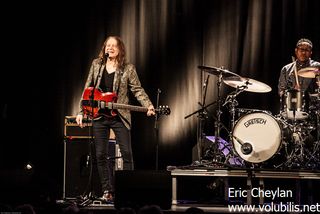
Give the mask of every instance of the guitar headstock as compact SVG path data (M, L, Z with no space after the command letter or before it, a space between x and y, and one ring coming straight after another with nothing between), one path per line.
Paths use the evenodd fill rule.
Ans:
M160 106L156 109L156 113L160 115L170 115L171 111L169 107L170 106Z

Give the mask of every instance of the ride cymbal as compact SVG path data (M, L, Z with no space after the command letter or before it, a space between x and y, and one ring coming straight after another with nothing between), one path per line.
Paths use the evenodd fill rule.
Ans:
M234 88L239 88L243 87L245 92L246 91L258 93L266 93L271 91L272 89L271 87L266 84L256 80L248 78L242 77L236 77L232 76L234 77L228 77L223 79L223 82L228 85Z
M203 70L208 73L211 74L218 76L221 74L223 77L232 76L236 76L240 77L239 75L228 70L220 68L215 67L203 66L198 66L199 69Z

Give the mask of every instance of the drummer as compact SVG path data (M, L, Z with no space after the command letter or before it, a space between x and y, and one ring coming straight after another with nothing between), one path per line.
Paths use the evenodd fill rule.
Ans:
M306 78L298 74L300 70L304 68L311 67L310 72L315 72L311 70L313 69L319 71L320 63L316 61L311 59L313 45L311 41L305 38L301 38L297 43L295 49L295 53L296 59L293 58L293 62L286 65L282 68L279 79L278 88L278 92L281 98L287 90L295 89L303 92L304 93L307 91L313 93L317 87L318 88L317 84L320 85L320 81L316 81L316 78L309 78L311 77Z

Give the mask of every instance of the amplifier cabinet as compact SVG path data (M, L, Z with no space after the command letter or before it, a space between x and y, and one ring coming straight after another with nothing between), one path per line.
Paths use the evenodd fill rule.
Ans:
M95 152L94 150L90 156L90 147L92 146L89 139L73 139L65 138L64 143L64 156L63 191L63 199L73 199L77 197L90 192L94 194L99 197L102 195L99 176L98 174L95 157ZM118 145L115 140L110 140L108 146L109 151L108 158L110 165L115 170L123 170L123 165L120 150ZM92 174L92 182L89 181L91 165L93 167Z
M65 116L64 130L64 134L65 138L74 138L72 139L79 138L91 138L92 127L92 123L90 119L86 118L83 119L83 122L85 125L86 126L82 128L78 126L78 125L76 122L76 116ZM115 140L115 135L113 130L111 128L109 139Z

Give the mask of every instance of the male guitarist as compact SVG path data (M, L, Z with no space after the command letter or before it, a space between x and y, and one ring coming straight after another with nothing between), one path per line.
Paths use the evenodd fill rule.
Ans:
M134 65L126 62L125 55L125 48L124 44L120 38L116 36L110 36L104 42L98 58L93 60L91 66L87 80L85 84L83 95L80 101L80 110L77 116L76 120L79 126L83 127L82 119L84 115L93 116L93 132L95 139L95 143L97 163L98 172L101 180L101 185L103 192L102 198L108 202L113 202L114 184L112 173L109 168L107 162L108 144L110 128L112 128L116 136L116 140L119 145L123 160L123 170L133 170L134 166L133 161L130 130L131 126L131 117L129 109L119 109L110 111L107 107L108 103L99 102L96 98L96 93L92 93L88 97L88 88L91 87L92 91L98 90L104 92L111 92L117 94L117 103L128 104L129 100L128 94L130 90L141 104L146 110L148 116L155 115L155 110L153 105L145 91L141 85ZM90 96L91 100L84 100ZM92 115L90 109L95 113ZM90 108L90 103L94 103Z

